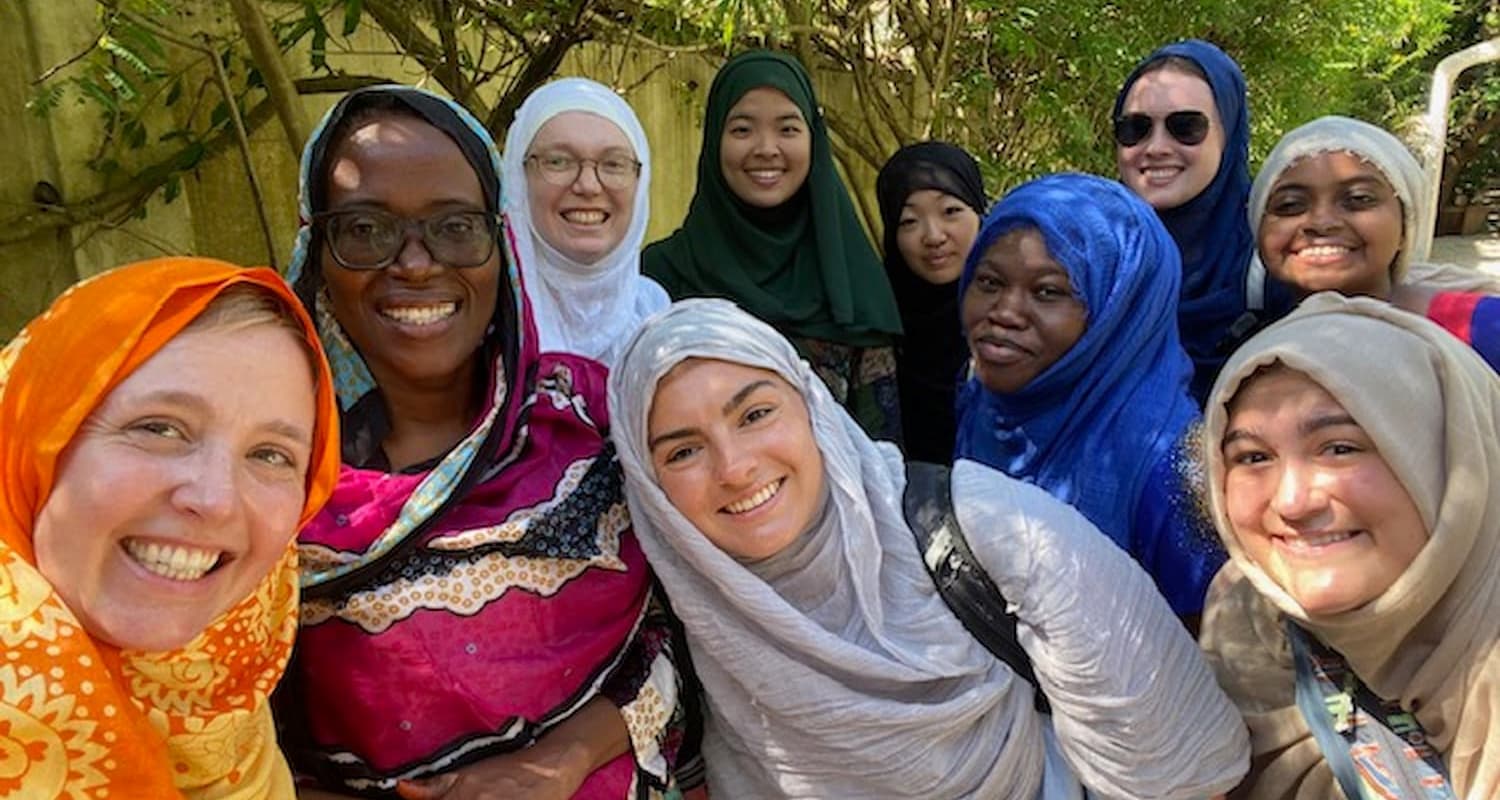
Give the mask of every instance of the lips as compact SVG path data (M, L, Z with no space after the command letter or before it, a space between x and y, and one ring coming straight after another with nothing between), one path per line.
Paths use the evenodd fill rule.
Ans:
M589 226L602 224L608 220L609 214L603 210L595 209L572 209L561 211L560 216L570 224Z
M173 581L188 582L201 579L217 566L224 555L223 550L192 547L171 543L151 542L129 537L121 543L129 558L149 572Z
M1352 248L1345 245L1317 245L1315 246L1306 246L1294 252L1295 256L1304 261L1315 264L1330 263L1337 262L1348 256Z
M786 173L786 168L752 168L745 170L745 174L750 178L751 182L761 187L774 187Z
M1005 337L981 336L974 340L973 345L977 356L985 362L1001 365L1010 365L1035 356L1035 352Z
M1284 550L1294 555L1305 556L1315 556L1320 555L1327 550L1364 534L1361 530L1341 530L1274 537L1277 544Z
M1181 174L1184 170L1180 167L1147 167L1142 169L1141 172L1149 185L1163 185L1169 183Z
M774 497L785 482L785 478L779 478L763 486L747 497L724 506L721 511L733 515L745 514L756 509L768 502Z

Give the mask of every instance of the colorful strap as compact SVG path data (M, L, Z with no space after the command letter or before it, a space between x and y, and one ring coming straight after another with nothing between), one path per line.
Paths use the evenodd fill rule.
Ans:
M1360 681L1341 656L1288 620L1286 626L1296 666L1296 699L1301 712L1347 800L1457 800L1440 756L1430 744L1417 718L1394 701L1380 699Z

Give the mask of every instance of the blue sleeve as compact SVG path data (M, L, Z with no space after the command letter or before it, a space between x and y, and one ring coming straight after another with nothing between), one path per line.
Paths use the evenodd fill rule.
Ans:
M1200 489L1202 471L1196 467L1195 449L1180 446L1157 461L1142 491L1137 506L1130 550L1153 579L1175 613L1182 617L1201 615L1209 583L1227 558L1207 513L1206 498Z
M1470 323L1470 345L1495 369L1500 372L1500 297L1486 296L1476 304Z

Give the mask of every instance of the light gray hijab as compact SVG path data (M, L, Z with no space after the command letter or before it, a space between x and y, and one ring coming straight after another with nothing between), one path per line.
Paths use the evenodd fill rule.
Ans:
M703 750L714 794L735 798L1036 798L1043 774L1044 722L1032 707L1033 691L974 640L943 602L927 574L899 504L905 481L900 455L892 445L871 443L782 336L725 300L687 300L652 318L631 340L608 381L613 438L622 463L634 529L685 627L710 709ZM658 485L647 445L647 420L657 383L676 364L693 357L725 360L775 372L800 392L808 406L814 438L823 455L827 497L821 514L798 542L770 559L747 566L713 545L673 506Z

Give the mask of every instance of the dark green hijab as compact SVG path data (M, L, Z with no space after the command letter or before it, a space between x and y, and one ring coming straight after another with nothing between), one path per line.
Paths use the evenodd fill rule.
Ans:
M880 261L860 225L850 198L835 169L829 140L807 71L794 58L780 53L753 50L733 58L720 69L709 92L696 191L683 226L671 236L645 248L642 270L665 287L672 298L711 296L728 298L787 334L863 346L887 344L900 329L899 314ZM796 103L808 124L811 138L811 165L805 185L788 201L775 209L759 209L742 202L727 186L720 167L720 142L729 111L748 91L762 87L776 88Z

